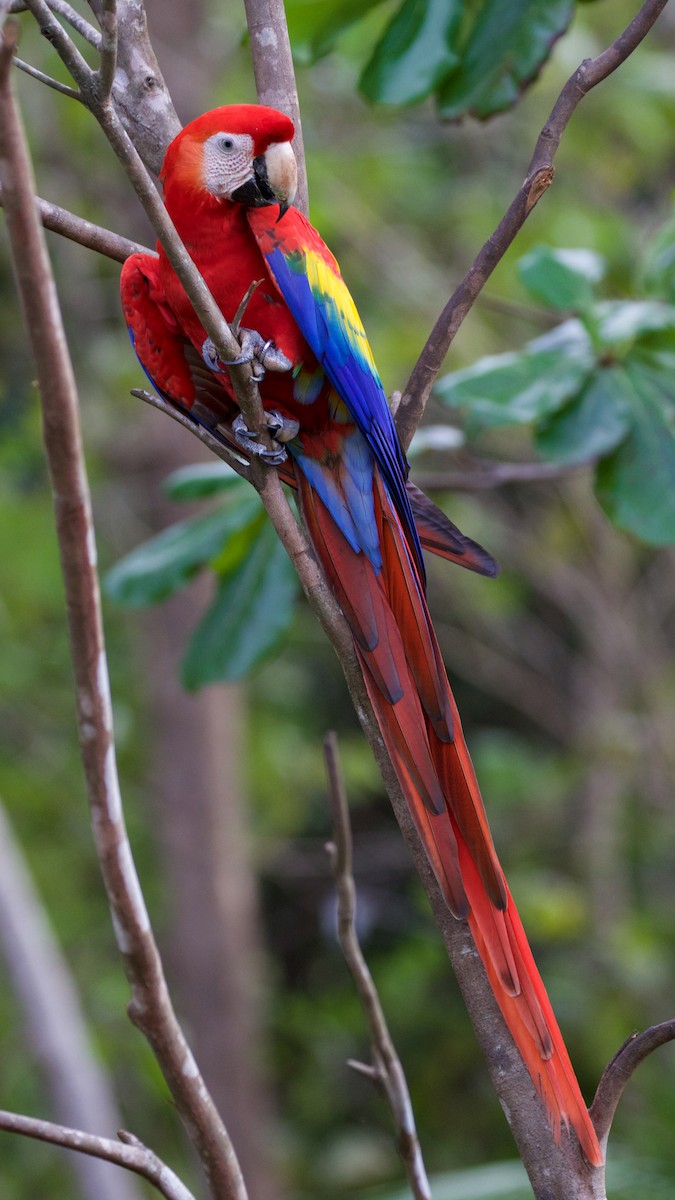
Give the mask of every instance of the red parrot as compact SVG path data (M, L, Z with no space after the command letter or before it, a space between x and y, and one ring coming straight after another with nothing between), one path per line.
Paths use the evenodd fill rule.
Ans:
M572 1127L590 1164L602 1165L601 1151L542 981L493 845L483 803L427 606L421 544L486 575L497 572L491 556L457 530L423 494L406 482L407 466L359 315L331 253L307 219L293 205L296 177L292 122L284 114L259 105L219 107L189 123L169 146L161 172L166 206L184 243L229 323L254 283L259 284L247 300L240 361L251 361L277 451L262 451L238 414L228 373L195 314L161 247L158 257L131 255L122 270L122 300L132 341L143 368L161 394L247 454L264 453L298 492L300 508L311 542L352 631L368 694L408 805L447 904L457 919L467 920L499 1007L545 1106L556 1140L563 1124Z

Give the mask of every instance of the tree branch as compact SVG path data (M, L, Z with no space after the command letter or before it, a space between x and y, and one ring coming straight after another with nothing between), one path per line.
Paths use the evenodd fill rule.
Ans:
M82 99L78 91L67 85L60 82L21 59L14 57L14 64L18 69L52 89L75 100L81 101Z
M26 0L26 6L31 12L39 26L40 32L54 47L80 89L84 96L85 90L90 89L95 81L95 74L50 9L45 0Z
M109 682L103 635L90 500L81 447L77 395L48 257L35 206L32 173L21 126L11 90L10 69L17 29L14 23L5 30L0 55L0 173L17 284L36 362L42 402L44 434L54 497L58 539L66 592L72 654L77 686L78 730L92 816L94 838L112 914L116 938L132 988L129 1014L150 1042L209 1179L214 1197L245 1200L246 1191L233 1149L174 1014L127 837L121 805L114 750Z
M49 9L62 16L80 35L86 41L96 49L100 48L101 38L100 33L65 0L48 0ZM10 3L8 11L14 14L29 11L26 0L14 0Z
M594 1099L589 1112L601 1144L608 1137L617 1107L626 1086L637 1067L655 1050L675 1039L675 1019L654 1026L640 1034L635 1032L624 1042L605 1069L598 1085Z
M236 458L210 430L204 426L196 423L188 414L157 395L144 389L132 389L131 394L169 417L199 439L210 451L224 462L243 478L250 482L251 478L250 466Z
M277 474L258 463L252 463L251 478L294 565L313 610L338 654L356 712L372 749L400 825L428 895L496 1089L504 1107L537 1196L553 1200L574 1200L591 1194L581 1186L577 1144L568 1138L554 1148L542 1104L506 1030L465 922L456 921L447 908L416 831L370 706L350 630L286 501ZM85 97L128 172L177 273L205 329L225 358L234 356L228 351L231 335L176 235L151 181L141 169L141 161L110 105L97 106L95 90L88 88ZM261 405L246 368L240 367L231 371L237 400L251 428L259 428ZM142 124L137 128L133 112L127 111L126 127L137 134L145 162L161 157L172 121L167 117L155 139L147 138ZM129 92L133 95L138 77L131 59L129 65ZM140 0L124 0L119 15L135 6L141 10ZM128 50L125 34L120 40L120 62ZM30 0L31 8L39 8L45 0ZM117 88L114 101L120 105Z
M93 1130L108 1131L118 1128L121 1122L109 1078L93 1049L75 985L7 815L0 802L0 943L10 979L16 992L31 1053L44 1074L57 1119L73 1125L88 1124ZM78 1157L73 1165L84 1195L90 1200L139 1200L139 1193L131 1178L123 1178L100 1162Z
M109 258L122 263L133 253L142 253L151 255L155 252L144 246L126 238L39 197L35 197L41 221L44 227ZM2 192L0 188L0 208L5 207Z
M99 97L102 104L111 96L117 67L118 39L117 10L116 0L103 0L103 8L101 18L101 32L99 78Z
M412 1105L403 1068L392 1040L376 987L360 946L356 930L356 896L352 865L352 838L349 811L339 759L336 734L329 733L324 740L324 752L329 784L329 795L333 818L334 842L328 845L338 902L338 937L348 967L352 975L370 1031L374 1064L364 1070L383 1091L392 1113L397 1134L397 1143L413 1195L418 1200L431 1200L431 1193L417 1133ZM363 1064L350 1063L356 1070L363 1070Z
M64 1147L123 1167L145 1178L168 1200L195 1200L193 1195L169 1167L151 1150L131 1134L120 1131L119 1136L123 1143L39 1119L0 1110L0 1129Z
M250 39L252 61L258 98L260 103L284 111L292 120L295 127L293 146L298 166L298 188L295 204L306 216L309 211L308 187L300 109L284 4L284 0L244 0Z
M429 395L452 341L487 280L510 246L532 210L553 180L553 161L562 137L575 109L590 90L607 77L628 58L648 33L668 0L645 0L637 15L606 51L595 58L583 62L565 84L537 141L523 184L498 226L483 246L437 320L407 383L397 415L397 426L404 449L408 447L421 418Z

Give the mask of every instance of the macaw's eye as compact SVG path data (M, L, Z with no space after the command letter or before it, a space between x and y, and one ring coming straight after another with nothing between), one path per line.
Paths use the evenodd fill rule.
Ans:
M232 151L235 147L235 143L233 138L229 136L225 136L220 139L220 144L221 148L227 151Z

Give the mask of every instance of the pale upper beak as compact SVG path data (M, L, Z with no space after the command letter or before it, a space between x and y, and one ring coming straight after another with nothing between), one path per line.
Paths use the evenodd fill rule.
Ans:
M259 207L276 203L280 204L280 219L294 199L297 188L297 165L290 142L271 144L264 153L253 160L253 175L241 186L232 193L232 199L248 206Z

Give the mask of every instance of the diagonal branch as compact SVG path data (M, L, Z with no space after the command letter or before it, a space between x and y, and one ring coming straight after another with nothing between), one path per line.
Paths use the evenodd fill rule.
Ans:
M30 10L36 21L42 35L51 42L83 94L92 87L95 80L95 74L51 10L46 0L26 0L26 7Z
M577 106L593 87L605 79L625 61L647 35L668 0L645 0L638 13L608 49L595 58L584 61L565 84L537 141L523 184L498 226L483 246L437 320L407 383L397 415L397 426L404 449L408 447L423 414L430 392L456 334L487 280L510 246L532 210L554 179L553 161L565 130Z
M240 476L250 482L251 478L250 466L241 461L224 446L207 427L196 423L188 414L157 395L144 389L132 389L130 394L162 412L195 436L215 455L228 465Z
M14 64L18 69L52 89L71 98L81 101L82 98L79 92L68 85L62 83L17 57L14 57Z
M101 40L100 33L65 0L48 0L49 9L61 16L79 33L82 38L95 48L99 49ZM14 14L29 11L27 0L12 0L9 6L9 12Z
M44 227L122 264L132 253L154 254L152 250L98 225L40 197L35 197L40 218ZM3 195L0 187L0 207L4 207Z
M58 541L64 578L77 695L79 740L91 809L94 839L110 906L117 942L131 986L130 1016L149 1041L218 1200L246 1200L246 1190L231 1142L208 1092L173 1011L126 832L116 769L109 683L101 616L91 505L82 452L76 389L48 256L35 204L32 173L24 136L11 89L10 68L17 28L14 22L5 29L0 56L0 173L17 285L37 367L42 404L44 434L54 497Z
M151 1150L131 1134L119 1131L120 1142L35 1118L0 1110L0 1129L64 1147L120 1166L134 1172L147 1180L168 1200L194 1200L194 1196L168 1166Z
M397 1143L415 1200L431 1200L431 1193L417 1133L411 1101L403 1068L393 1043L375 984L361 949L356 930L356 896L352 865L352 838L349 812L335 734L329 733L324 740L324 753L329 782L329 794L333 818L334 842L328 846L338 899L338 936L345 959L354 981L369 1028L375 1065L364 1070L384 1092L392 1113L397 1134ZM356 1069L363 1070L363 1064L351 1063Z

